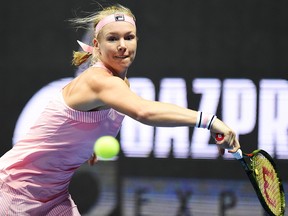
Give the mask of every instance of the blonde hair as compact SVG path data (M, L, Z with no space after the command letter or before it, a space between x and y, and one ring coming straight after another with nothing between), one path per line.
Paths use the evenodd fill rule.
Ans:
M96 27L100 20L104 19L103 18L112 14L118 13L122 13L126 15L130 16L135 20L136 20L135 16L133 14L130 9L119 4L114 5L102 8L102 10L98 11L97 12L83 18L75 18L70 20L71 23L78 28L83 28L89 30L93 29L93 34L94 32ZM97 57L93 52L92 54L87 52L81 51L73 51L73 55L72 64L76 66L80 66L81 64L85 62L91 57L91 64L93 64L97 62ZM101 33L101 29L99 33L96 37Z

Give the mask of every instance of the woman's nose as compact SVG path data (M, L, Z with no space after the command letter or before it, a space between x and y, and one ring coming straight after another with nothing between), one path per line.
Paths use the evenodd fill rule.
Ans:
M119 41L118 50L119 51L125 51L126 50L126 46L125 41L126 40L122 39Z

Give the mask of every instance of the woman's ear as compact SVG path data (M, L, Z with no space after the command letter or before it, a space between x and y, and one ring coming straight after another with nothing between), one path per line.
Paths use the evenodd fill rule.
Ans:
M99 44L97 39L95 37L93 40L93 44L95 48L99 49Z
M98 40L95 38L93 40L93 44L95 48L97 51L98 55L102 53L100 53L100 48Z

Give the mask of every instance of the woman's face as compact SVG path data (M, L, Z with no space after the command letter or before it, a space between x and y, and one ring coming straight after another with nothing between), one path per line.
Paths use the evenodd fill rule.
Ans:
M94 38L94 45L98 51L98 59L104 63L104 65L112 71L117 73L126 72L126 71L133 61L135 57L137 48L137 44L136 27L129 23L120 21L118 22L113 22L108 24L103 27L98 36L98 41Z

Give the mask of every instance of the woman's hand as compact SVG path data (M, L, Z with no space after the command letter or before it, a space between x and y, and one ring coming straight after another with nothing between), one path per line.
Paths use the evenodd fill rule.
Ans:
M88 161L88 163L91 167L92 166L97 162L97 157L95 153L93 153Z
M240 148L240 144L236 136L235 132L230 129L227 125L220 120L218 119L216 119L213 124L211 129L210 129L212 137L215 139L218 149L220 155L222 155L225 153L225 149L228 149L229 154L230 153L234 153ZM216 139L216 138L218 134L221 134L223 137L223 139Z

